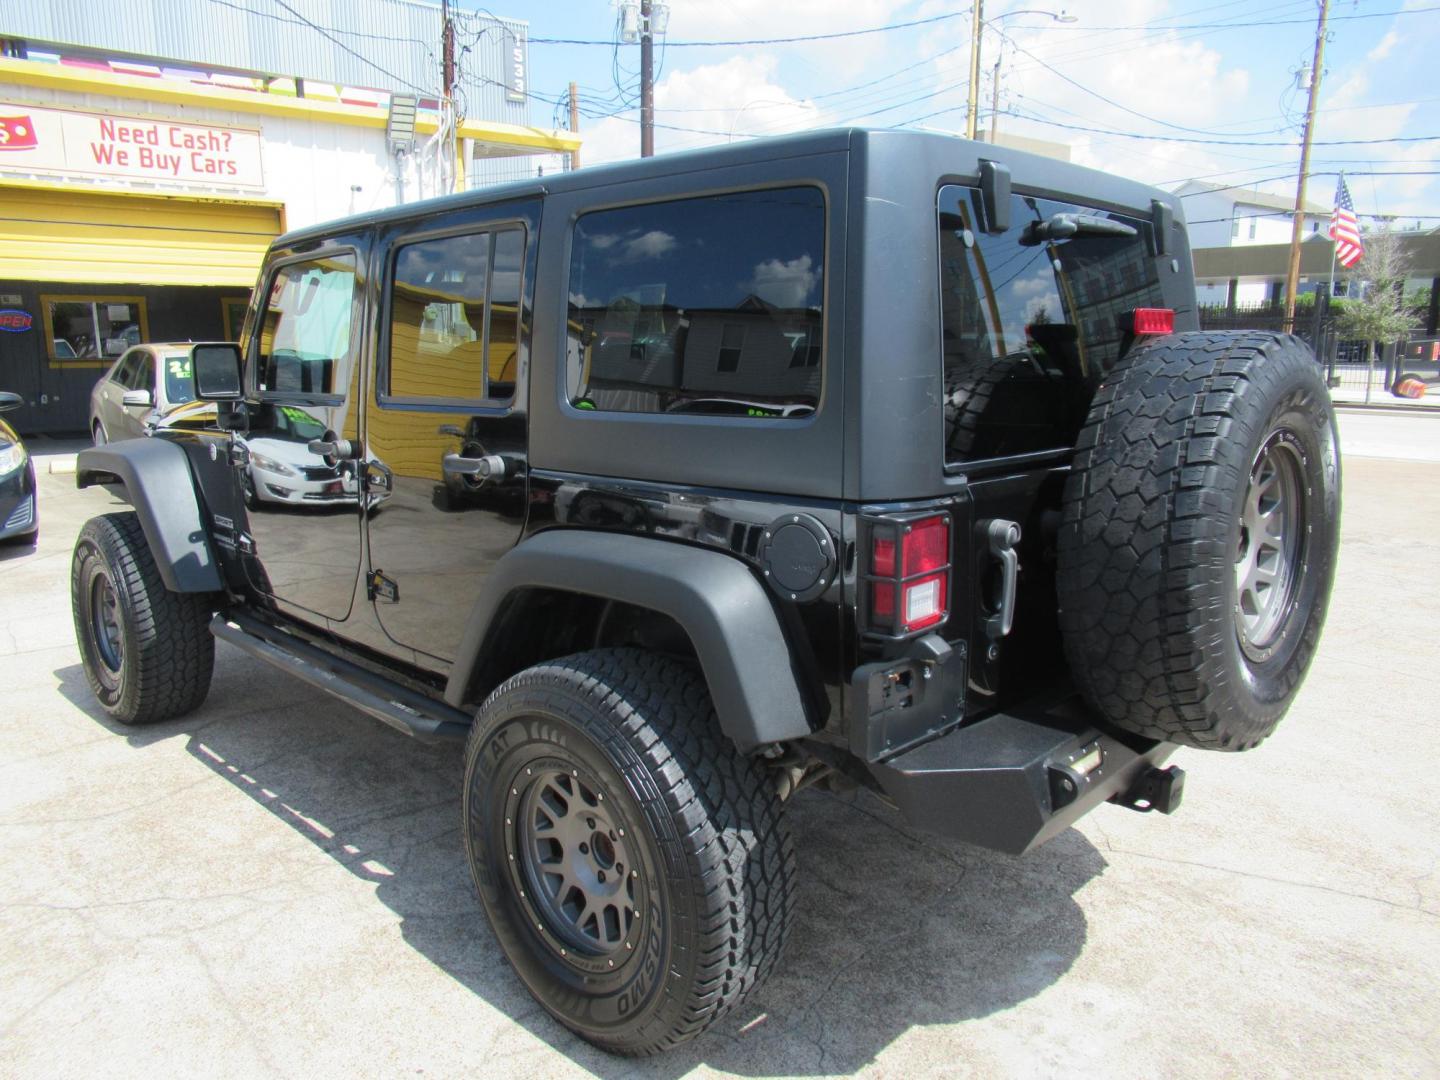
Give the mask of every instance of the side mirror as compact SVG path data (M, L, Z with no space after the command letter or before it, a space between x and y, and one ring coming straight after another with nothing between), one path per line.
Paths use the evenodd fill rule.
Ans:
M133 407L154 408L153 392L148 389L132 389L125 392L122 398L122 404L126 407Z
M7 412L24 406L24 400L21 395L11 392L0 392L0 412Z
M196 397L202 400L237 400L242 397L241 358L239 347L233 343L206 343L193 346L191 353L192 368Z

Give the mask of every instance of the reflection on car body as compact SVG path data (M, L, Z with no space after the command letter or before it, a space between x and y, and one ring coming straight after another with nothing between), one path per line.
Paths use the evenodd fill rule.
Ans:
M240 457L245 461L244 494L246 506L253 511L277 505L309 507L356 504L360 495L355 462L332 462L309 448L310 441L323 439L327 431L310 413L296 406L265 406L253 423L250 434L233 433L234 444L244 452ZM199 430L215 427L217 416L214 403L194 401L152 422L150 433L166 429ZM367 507L376 507L390 496L383 490L367 491ZM368 464L383 467L377 458Z

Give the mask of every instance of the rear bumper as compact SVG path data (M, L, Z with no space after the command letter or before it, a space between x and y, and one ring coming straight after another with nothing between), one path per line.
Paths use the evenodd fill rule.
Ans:
M1052 838L1100 803L1111 800L1142 809L1173 810L1179 803L1184 778L1179 769L1159 770L1176 748L1173 744L1135 740L1129 744L1093 728L1052 726L1044 716L1021 716L999 713L957 729L868 768L911 825L1010 854L1021 854Z

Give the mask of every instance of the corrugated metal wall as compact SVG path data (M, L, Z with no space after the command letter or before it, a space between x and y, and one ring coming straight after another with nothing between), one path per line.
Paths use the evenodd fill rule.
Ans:
M0 7L0 35L273 75L294 76L351 86L438 96L441 82L441 17L439 4L408 0L285 0L285 7L275 0L6 0ZM517 78L528 76L527 23L452 9L456 25L456 51L465 116L522 125L529 122L528 101L509 101Z

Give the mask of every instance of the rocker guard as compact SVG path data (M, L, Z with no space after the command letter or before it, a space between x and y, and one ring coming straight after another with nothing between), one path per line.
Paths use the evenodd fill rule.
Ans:
M997 712L868 768L911 825L1016 856L1027 852L1061 832L1095 806L1108 799L1137 809L1158 809L1167 814L1179 805L1183 772L1158 768L1175 750L1174 744L1135 740L1133 746L1099 730L1081 725L1052 726L1044 714L1024 717ZM1101 764L1085 770L1098 747Z

